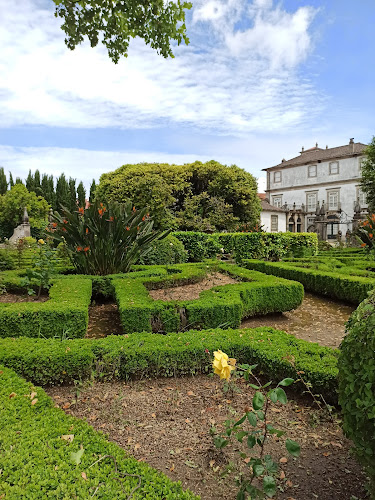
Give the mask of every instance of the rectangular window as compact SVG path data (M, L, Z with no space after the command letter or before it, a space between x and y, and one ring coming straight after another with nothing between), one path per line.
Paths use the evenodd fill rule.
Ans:
M339 206L339 192L337 191L331 191L329 192L328 193L328 210L338 210Z
M275 171L274 174L273 178L274 182L274 183L278 183L281 182L281 171Z
M357 188L357 198L362 209L367 207L367 203L366 194L359 188Z
M309 165L308 168L308 177L316 177L317 175L317 165Z
M311 193L307 194L307 211L309 212L313 212L316 210L317 198L317 193Z
M278 216L276 215L271 215L271 232L277 232L278 230Z
M281 208L282 204L282 196L273 196L272 199L272 205L276 207Z
M331 175L338 174L339 172L339 164L336 160L336 162L331 162L329 165L329 174Z

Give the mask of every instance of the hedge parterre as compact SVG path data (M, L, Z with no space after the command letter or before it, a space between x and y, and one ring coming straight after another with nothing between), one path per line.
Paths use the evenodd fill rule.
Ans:
M92 498L106 500L125 500L129 498L141 500L198 500L199 498L189 491L183 491L180 483L173 482L163 474L130 456L118 446L108 441L102 433L96 431L84 421L67 415L62 411L54 407L52 401L41 388L34 386L17 375L13 370L0 366L0 411L1 415L0 438L2 450L0 458L1 480L1 496L10 500L29 499L33 500L54 499L69 500L76 498L85 499Z
M324 270L314 269L310 267L301 267L301 262L266 262L258 260L245 259L242 265L247 268L271 275L277 276L296 281L302 283L305 289L315 293L350 302L354 304L359 304L375 286L375 278L371 278L362 276L348 275L337 271L333 272Z
M199 264L168 266L167 270L175 273L168 276L142 277L133 278L128 274L123 278L113 279L113 284L118 305L122 324L125 332L130 333L142 331L162 331L171 332L194 328L239 327L242 318L272 312L281 312L294 309L300 305L303 299L303 288L301 284L292 281L274 278L258 272L248 270L238 266L227 264L216 263L210 266ZM206 275L208 270L213 269L227 273L241 281L237 284L218 286L201 292L199 299L186 301L169 301L153 300L147 290L201 280Z
M101 339L75 339L67 340L22 338L0 339L0 363L15 370L18 374L35 383L41 385L70 383L75 380L94 378L102 380L189 375L212 372L212 352L221 349L240 363L258 364L258 371L275 380L285 377L298 378L297 372L303 371L305 379L312 384L312 391L323 394L329 401L336 400L337 350L299 339L290 334L266 327L252 329L227 329L193 330L186 332L160 335L144 332L133 335L111 336Z

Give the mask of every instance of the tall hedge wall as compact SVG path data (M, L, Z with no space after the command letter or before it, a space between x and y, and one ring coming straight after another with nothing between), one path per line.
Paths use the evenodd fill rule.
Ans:
M313 233L265 233L261 232L243 233L219 233L209 234L197 232L188 231L172 233L175 237L182 241L189 256L189 261L196 262L200 261L205 258L213 258L219 253L232 254L238 263L247 258L251 258L277 260L285 256L298 257L311 256L317 254L318 244L317 234Z

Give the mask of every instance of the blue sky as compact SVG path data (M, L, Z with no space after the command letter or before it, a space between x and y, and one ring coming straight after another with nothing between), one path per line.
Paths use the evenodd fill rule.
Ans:
M375 68L373 62L373 22L375 18L375 3L371 0L331 0L327 2L316 0L196 0L187 16L187 25L191 45L175 47L175 59L164 60L139 40L131 43L128 58L115 65L108 59L104 47L90 48L87 42L73 52L65 48L64 35L54 14L53 0L0 0L0 165L17 176L26 177L29 168L56 175L62 172L82 180L88 185L91 180L126 163L149 161L175 163L214 159L223 163L239 165L259 178L260 192L264 186L264 174L261 169L297 155L301 147L309 148L316 144L332 147L347 143L350 137L367 144L375 133L373 87Z

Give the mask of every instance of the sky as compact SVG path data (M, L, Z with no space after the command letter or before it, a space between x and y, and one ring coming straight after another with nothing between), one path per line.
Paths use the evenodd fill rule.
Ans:
M137 38L130 44L129 55L116 65L109 59L103 44L92 49L87 41L73 51L66 48L60 20L54 17L53 0L0 0L0 167L24 179L30 169L58 176L63 172L89 185L93 177L98 181L102 173L112 171L126 163L157 162L181 164L212 159L228 165L235 164L251 173L258 179L260 193L265 189L265 173L261 170L298 155L303 145L305 149L316 145L334 147L348 143L352 136L356 142L369 143L375 133L373 34L375 4L374 0L280 0L193 0L193 8L187 12L187 30L191 44L174 47L175 58L164 59Z

